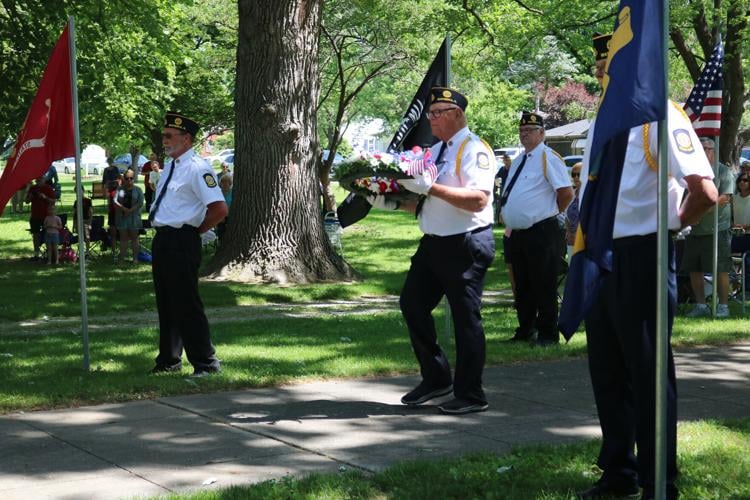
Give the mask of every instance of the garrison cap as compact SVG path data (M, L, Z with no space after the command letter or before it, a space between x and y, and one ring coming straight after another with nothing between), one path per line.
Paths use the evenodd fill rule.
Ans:
M519 126L529 125L533 125L538 126L542 128L544 127L543 117L539 114L532 112L527 111L523 111L520 121Z
M612 37L612 34L605 34L595 33L593 36L593 49L595 54L595 58L597 61L607 59L609 51L609 42Z
M196 136L200 126L199 124L191 119L172 111L166 112L164 127L177 129L188 133L194 137Z
M459 107L463 110L465 110L468 104L466 97L459 92L453 89L445 87L431 87L431 100L430 104L441 102L450 103Z

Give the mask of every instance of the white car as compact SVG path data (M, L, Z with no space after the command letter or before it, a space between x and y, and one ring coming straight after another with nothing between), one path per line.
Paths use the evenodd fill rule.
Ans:
M511 160L513 160L522 153L523 149L522 147L506 147L502 148L494 149L494 154L497 161L500 162L503 155L509 156Z

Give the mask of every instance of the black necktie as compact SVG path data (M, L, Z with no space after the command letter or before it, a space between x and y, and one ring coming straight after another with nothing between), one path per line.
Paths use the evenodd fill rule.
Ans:
M154 219L160 205L165 194L167 190L168 185L171 179L175 169L174 160L170 163L170 170L163 186L159 193L155 202L149 214L149 221L153 222Z
M416 208L415 213L415 217L418 217L423 207L423 205L426 199L426 195L422 195L419 199ZM439 168L438 166L447 147L447 143L444 141L440 149L437 157L435 161L435 165Z
M508 183L507 186L503 186L503 189L500 201L500 206L503 207L507 202L510 192L514 185L526 162L528 155L524 154L523 158L514 175Z

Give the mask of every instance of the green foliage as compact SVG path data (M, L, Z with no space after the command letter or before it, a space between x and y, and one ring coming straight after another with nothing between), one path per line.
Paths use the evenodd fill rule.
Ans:
M236 4L231 0L217 0L208 4L190 1L170 2L163 0L130 0L126 3L85 0L74 2L36 2L21 0L0 6L0 65L0 137L16 136L37 88L52 47L64 27L67 13L75 17L81 144L97 143L112 151L124 151L134 144L143 150L160 143L157 139L163 113L169 108L175 108L193 116L209 129L230 127L233 123L234 52L236 41Z

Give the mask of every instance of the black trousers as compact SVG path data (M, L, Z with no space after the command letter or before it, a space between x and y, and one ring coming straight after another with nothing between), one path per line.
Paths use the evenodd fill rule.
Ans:
M154 199L154 191L153 191L149 188L144 188L144 193L146 209L146 212L149 212Z
M598 464L606 476L633 479L637 476L640 484L648 493L654 490L655 445L656 279L656 234L618 239L614 240L613 272L605 278L599 297L586 319L587 344L589 367L603 438ZM668 353L667 411L667 490L670 498L677 492L673 484L677 474L676 460L677 396L674 364L670 345ZM676 286L674 248L670 239L669 250L668 295L668 330L670 338L676 302ZM633 451L636 442L638 451L637 459Z
M519 326L516 336L524 338L530 336L535 327L538 331L538 340L559 341L559 335L557 327L558 308L557 285L563 245L562 235L556 217L552 217L537 223L528 229L512 230L510 238L510 252L516 286L516 307Z
M201 239L196 227L184 226L179 229L158 227L152 246L152 271L158 311L160 332L159 353L156 359L156 365L172 366L180 363L183 347L191 364L197 369L205 369L218 368L220 364L211 341L208 323L198 291L198 272L201 259Z
M453 381L455 397L481 403L487 403L482 386L482 376L485 359L485 337L481 319L480 307L486 272L494 257L495 247L491 225L473 232L444 237L424 235L413 258L400 297L400 307L409 331L412 346L420 366L420 371L424 382L433 387L443 387L450 384L452 379L449 362L438 343L432 312L445 294L449 303L455 327L456 365Z

